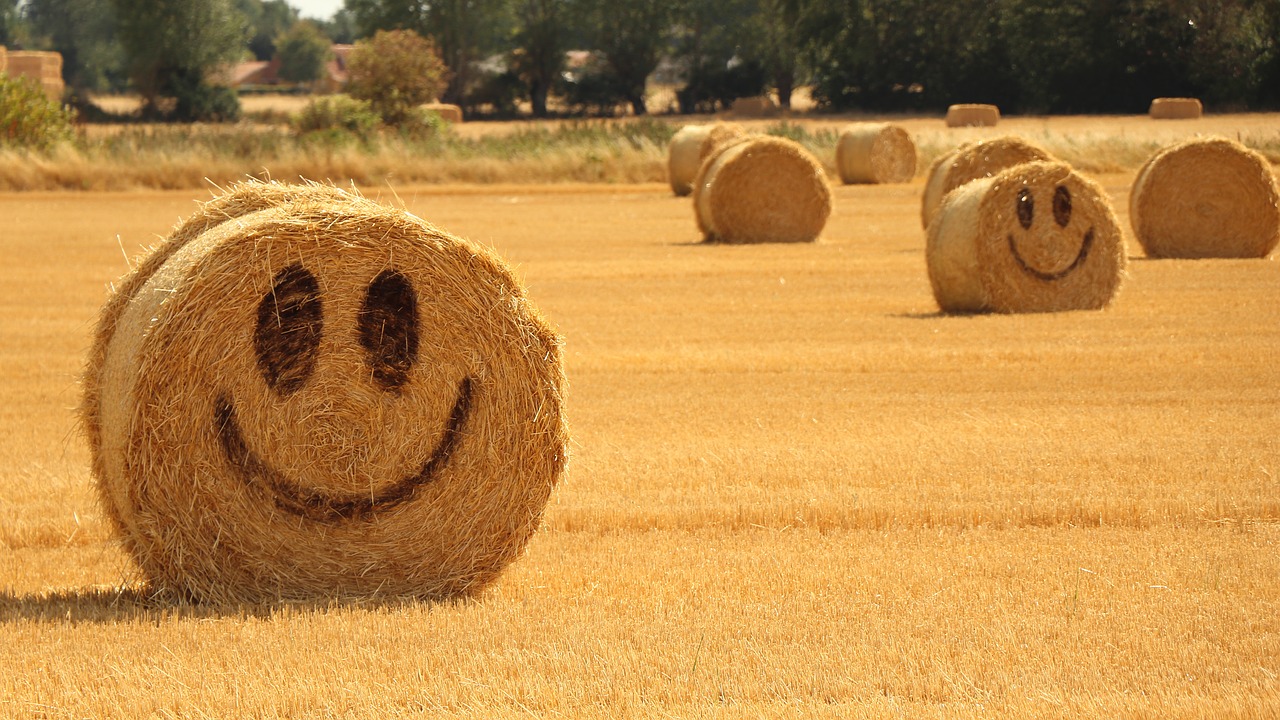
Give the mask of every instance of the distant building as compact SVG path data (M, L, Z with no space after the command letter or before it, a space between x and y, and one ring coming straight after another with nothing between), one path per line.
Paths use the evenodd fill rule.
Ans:
M65 84L62 75L63 58L59 52L7 51L0 45L0 70L13 78L24 77L31 78L39 82L49 99L55 102L60 102L64 92Z
M279 78L280 60L276 58L270 61L254 61L238 63L224 76L227 84L235 89L260 88L275 88L284 89L294 86ZM321 78L315 85L315 91L323 93L332 93L341 92L346 86L349 79L347 64L353 46L348 44L336 44L331 47L332 57L325 63L325 70Z

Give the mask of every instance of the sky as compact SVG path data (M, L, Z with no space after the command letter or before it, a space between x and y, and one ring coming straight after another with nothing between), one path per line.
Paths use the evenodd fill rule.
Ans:
M287 0L288 4L298 9L301 17L328 20L343 6L343 0Z

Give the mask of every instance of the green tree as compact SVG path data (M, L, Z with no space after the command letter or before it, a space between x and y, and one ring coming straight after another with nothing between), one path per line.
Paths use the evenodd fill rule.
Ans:
M144 113L185 121L205 119L232 119L239 114L238 99L229 88L213 86L210 81L212 73L237 61L245 47L245 26L243 17L228 0L112 0L117 16L118 35L126 57L130 77L144 101ZM172 110L161 111L161 98L171 98L174 102Z
M564 0L517 0L518 29L514 37L516 48L511 55L511 67L528 89L534 117L545 117L547 113L547 100L550 90L558 80L565 66L565 54L568 31L565 23L569 13Z
M320 23L321 28L333 43L348 44L354 43L356 39L356 26L353 13L349 9L341 8L331 18Z
M512 19L508 0L345 0L344 7L352 12L359 36L368 36L379 30L408 29L432 40L449 71L449 82L441 96L446 102L461 103L476 73L474 64L492 54L509 51L505 41L511 36Z
M123 53L116 39L115 14L110 0L28 0L24 11L37 46L59 52L63 59L63 77L74 89L103 90L122 87L125 81Z
M271 60L276 54L276 39L299 21L298 12L284 0L235 0L236 9L244 16L249 32L248 47L256 59L263 61Z
M17 46L23 44L26 34L19 0L0 0L0 46Z
M660 58L670 45L672 23L677 8L675 0L631 0L625 3L612 0L582 0L582 14L589 23L589 39L594 47L604 53L606 63L636 115L644 115L647 111L646 99L647 79L657 67Z
M406 121L418 105L435 99L447 83L447 69L439 57L432 42L409 30L378 31L372 38L358 41L349 57L348 66L350 76L349 93L353 98L368 101L373 109L387 124L396 125Z
M331 42L313 22L303 20L297 23L276 40L277 55L280 61L279 76L285 81L295 83L311 83L319 80L323 77L326 63L332 55L330 48Z
M676 93L681 112L713 112L719 107L727 107L737 97L760 95L764 88L764 70L757 50L762 46L760 22L756 22L757 0L682 0L675 11L672 34L673 54L686 84Z

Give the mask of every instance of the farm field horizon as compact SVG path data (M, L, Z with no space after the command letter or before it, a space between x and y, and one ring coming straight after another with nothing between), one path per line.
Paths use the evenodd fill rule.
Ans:
M86 444L76 419L81 373L99 308L128 264L210 196L210 189L0 193L0 241L9 253L0 281L0 667L0 717L803 717L1274 717L1280 710L1280 333L1280 264L1271 260L1147 260L1128 227L1128 196L1139 158L1085 173L1102 185L1123 226L1129 261L1123 284L1108 310L1024 315L941 315L929 288L919 216L924 167L907 185L832 186L834 211L817 244L732 246L700 244L689 199L673 197L665 182L360 185L362 193L500 253L526 283L530 300L563 336L572 460L525 555L478 597L441 603L406 600L229 607L173 605L150 601L95 502ZM1086 154L1114 148L1109 138L1165 143L1201 132L1280 137L1272 115L1147 125L1109 119L1018 119L984 131L910 125L935 150L980 135L1049 133Z

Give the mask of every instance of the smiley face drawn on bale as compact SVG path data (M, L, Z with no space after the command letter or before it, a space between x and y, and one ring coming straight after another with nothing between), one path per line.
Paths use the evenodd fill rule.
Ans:
M1110 302L1120 285L1126 258L1118 222L1103 189L1060 162L1031 162L1009 168L996 175L962 185L946 197L928 231L926 256L931 284L940 307L947 312L1048 312L1070 310L1100 309Z
M101 361L88 372L86 404L99 429L90 436L101 492L143 574L155 587L203 600L234 602L378 594L441 597L478 590L518 556L537 526L566 460L559 340L527 302L516 280L496 257L404 213L355 198L348 203L296 201L224 221L173 250L134 290L107 336Z
M1052 219L1057 228L1038 228L1028 236L1032 240L1036 257L1028 261L1019 248L1019 237L1023 235L1010 232L1007 236L1009 250L1021 271L1032 277L1045 282L1054 282L1062 280L1078 268L1087 258L1094 239L1094 228L1088 227L1078 245L1078 249L1064 264L1062 255L1072 255L1073 238L1066 231L1072 218L1072 202L1070 190L1063 184L1054 189L1052 197ZM1020 225L1024 231L1031 231L1036 223L1035 194L1032 188L1024 187L1017 193L1016 214ZM1046 222L1045 213L1041 213L1041 221Z
M387 510L412 498L415 489L430 482L455 451L472 403L472 379L465 376L459 384L440 439L416 472L381 487L373 486L366 492L334 495L321 489L303 489L256 454L242 434L231 396L219 394L214 411L214 425L228 462L247 486L266 495L281 510L317 521L368 520L377 510ZM302 390L316 368L321 336L324 330L322 301L316 277L296 263L278 272L271 291L259 302L254 340L258 369L265 383L284 399ZM409 279L395 270L384 270L370 283L358 320L358 341L366 356L369 374L350 378L355 382L370 382L386 393L398 394L408 381L418 355L419 333L416 294Z

